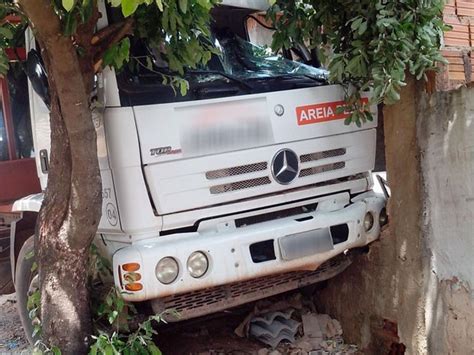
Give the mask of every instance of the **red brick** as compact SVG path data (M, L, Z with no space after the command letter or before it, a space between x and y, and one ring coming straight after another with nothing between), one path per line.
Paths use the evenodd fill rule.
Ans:
M446 5L444 9L444 14L455 15L456 13L456 7L453 5Z
M447 38L463 40L466 40L468 46L470 45L470 41L469 43L470 38L468 28L466 25L466 30L468 31L451 31L445 32L444 37Z
M449 80L464 81L466 80L464 72L449 72L448 74Z
M446 46L465 47L470 47L470 43L469 39L461 39L457 38L445 37L445 44Z
M469 24L470 40L470 46L473 47L474 47L474 20L471 20L471 23Z
M454 64L450 62L448 66L449 66L449 71L452 72L464 72L465 69L464 64Z
M451 15L444 14L443 18L444 22L450 25L462 25L462 23L459 17Z
M457 15L462 16L474 16L474 2L466 1L457 1L456 5L457 9Z

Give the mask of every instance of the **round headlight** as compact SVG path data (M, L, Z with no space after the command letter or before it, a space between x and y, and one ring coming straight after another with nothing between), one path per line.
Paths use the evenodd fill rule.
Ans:
M171 257L165 257L159 261L155 269L155 273L157 278L161 283L166 284L170 284L175 281L178 276L179 272L179 267L177 261Z
M382 227L388 223L388 217L387 213L386 208L383 208L380 213L379 218L379 222Z
M371 212L367 212L364 219L364 227L366 232L370 231L373 227L374 225L374 217L372 213Z
M208 258L207 257L203 252L195 251L197 252L192 253L188 259L187 264L187 268L191 276L195 278L199 278L203 276L207 271L209 266Z

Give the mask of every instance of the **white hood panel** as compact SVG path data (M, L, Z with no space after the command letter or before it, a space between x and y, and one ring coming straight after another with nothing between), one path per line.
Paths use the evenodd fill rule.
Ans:
M354 125L344 125L343 114L336 114L336 107L342 103L343 93L339 86L325 86L316 88L277 92L221 99L138 107L134 108L146 181L157 212L161 215L218 205L321 183L340 178L344 178L373 169L375 157L376 121L368 123L359 128ZM297 178L287 185L278 184L272 173L272 163L275 156L282 149L291 149L299 159Z

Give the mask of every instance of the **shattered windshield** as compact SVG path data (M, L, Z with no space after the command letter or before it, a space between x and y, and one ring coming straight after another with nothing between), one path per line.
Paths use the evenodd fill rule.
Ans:
M220 55L214 55L206 65L201 67L196 70L187 69L186 74L193 77L198 76L197 80L202 83L225 78L233 78L244 79L274 77L293 75L306 76L323 81L327 80L328 74L326 70L317 68L301 63L287 59L279 55L273 54L270 48L266 48L255 45L237 36L229 31L223 31L214 35L214 46L220 50ZM148 54L152 57L153 67L150 71L156 70L169 75L168 65L166 58L166 54L162 49L148 48ZM144 57L135 56L136 60ZM190 80L194 78L186 78Z
M212 34L212 40L215 47L219 50L219 54L213 54L207 64L194 69L185 69L184 77L188 82L189 86L185 95L177 94L175 89L168 85L164 78L175 75L169 68L165 45L160 48L151 48L142 40L132 43L131 52L132 61L117 77L122 105L141 105L206 99L295 89L326 85L328 74L326 70L317 68L276 55L268 48L255 45L241 38L229 30L215 30Z
M221 51L220 59L222 63L224 72L239 78L274 77L284 75L299 75L308 76L322 80L327 80L328 73L326 70L317 68L284 58L282 56L273 54L270 48L264 48L250 43L231 33L228 32L216 37L216 41Z

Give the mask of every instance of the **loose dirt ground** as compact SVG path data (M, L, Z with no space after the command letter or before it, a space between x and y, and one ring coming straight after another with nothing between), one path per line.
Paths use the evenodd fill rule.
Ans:
M23 331L17 311L16 306L16 299L14 294L12 295L8 295L0 296L0 355L15 354L29 354L28 346L26 340L25 340Z
M165 355L277 355L293 355L308 354L308 352L299 351L282 344L274 353L263 344L254 339L240 338L234 333L235 329L252 310L254 305L248 304L229 311L193 320L172 324L164 324L157 329L158 335L155 340L157 344ZM32 354L24 336L19 317L17 312L15 294L0 297L0 355L9 355ZM320 352L320 354L347 354L344 352L336 351ZM276 296L284 299L286 296ZM293 298L291 294L286 297Z

